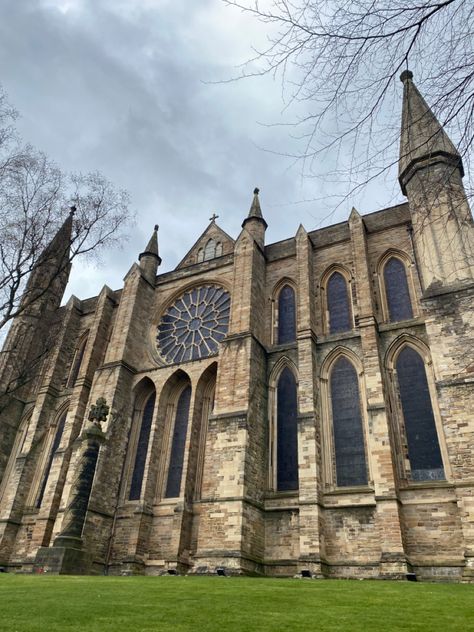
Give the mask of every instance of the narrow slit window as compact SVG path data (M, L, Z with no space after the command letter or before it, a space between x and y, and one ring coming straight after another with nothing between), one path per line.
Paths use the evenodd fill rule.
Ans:
M396 365L402 410L408 447L408 457L410 464L410 473L412 480L420 481L429 480L445 480L445 475L433 411L423 358L411 347L407 346L402 349L397 359Z
M165 497L170 498L178 497L180 493L183 466L190 405L191 393L191 386L187 386L182 392L178 400L175 417L170 459Z
M384 280L388 311L390 322L396 322L413 318L413 313L405 266L401 260L396 257L391 257L384 266Z
M134 465L129 496L129 500L137 500L140 498L147 455L152 422L156 396L154 391L148 398L145 404L141 420L140 431L138 439Z
M333 426L334 446L336 466L336 482L338 487L367 485L367 471L358 379L356 369L348 359L340 357L336 362L331 373L330 382Z
M284 368L278 382L277 393L277 491L283 491L298 490L298 458L297 435L297 387L295 378L290 368Z
M348 288L346 280L342 274L338 272L334 272L330 277L327 286L327 304L329 320L329 333L334 334L348 331L352 329L351 316Z

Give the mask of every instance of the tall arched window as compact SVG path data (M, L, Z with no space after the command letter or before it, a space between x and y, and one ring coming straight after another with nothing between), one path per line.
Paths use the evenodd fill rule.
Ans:
M75 352L67 384L70 388L74 387L76 381L80 370L83 359L88 337L88 334L84 334L80 340Z
M276 463L276 487L278 491L298 490L298 457L297 434L297 387L295 378L291 370L287 366L282 372L278 381L277 390L277 415L276 442L277 446Z
M165 497L170 498L178 497L180 493L182 475L184 459L185 446L188 424L191 395L191 386L187 386L181 393L178 400L176 408L169 466Z
M67 409L61 415L57 423L52 444L47 459L46 464L42 473L41 482L38 495L36 501L36 507L40 508L43 500L46 487L51 469L54 456L59 447L63 433L67 414Z
M352 329L352 321L349 297L348 289L346 280L340 272L335 271L330 277L328 281L326 290L327 302L329 333L338 333L348 331Z
M390 322L396 322L413 318L413 313L405 266L403 262L397 257L390 257L386 263L383 272L388 314Z
M140 430L137 444L134 464L129 495L129 500L136 500L140 499L149 441L150 434L155 404L156 395L154 391L146 400L141 417Z
M296 306L295 293L293 289L290 285L284 285L279 293L278 300L278 326L277 339L279 344L294 342L296 338Z
M408 450L408 455L412 480L441 480L445 478L443 465L426 373L424 362L421 356L410 346L405 346L400 352L396 361L396 368Z
M0 480L0 503L1 501L9 482L10 477L15 467L16 460L21 453L25 442L28 431L30 421L31 421L32 412L30 411L23 419L20 423L19 428L16 435L14 444L8 460L7 465L2 478Z
M222 255L223 253L223 246L221 242L218 242L216 245L215 252L215 256L218 257Z
M336 485L341 487L363 485L367 485L367 472L364 437L362 422L358 376L355 368L347 358L341 356L335 363L330 375L330 385L332 412L334 446L336 466Z

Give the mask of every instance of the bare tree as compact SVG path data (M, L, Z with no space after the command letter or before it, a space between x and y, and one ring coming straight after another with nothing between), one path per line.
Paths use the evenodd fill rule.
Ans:
M346 184L344 198L389 169L398 160L399 118L394 112L400 105L398 74L409 67L415 73L416 81L441 123L449 129L463 158L469 189L472 182L470 159L474 137L474 4L467 0L270 0L242 2L231 0L221 0L226 4L252 14L267 26L268 47L258 51L244 64L238 78L271 73L281 77L286 112L294 112L294 118L288 123L299 141L298 150L290 157L300 162L303 175Z
M15 112L8 104L5 93L0 92L0 333L10 321L32 305L49 287L33 290L27 286L27 280L40 264L45 265L45 248L66 218L72 205L75 209L71 238L64 245L65 250L61 265L55 272L58 276L79 256L96 256L102 248L121 241L124 236L123 230L130 218L128 193L117 189L99 172L84 174L66 174L43 153L28 145L22 145L14 128ZM54 283L54 274L49 282Z

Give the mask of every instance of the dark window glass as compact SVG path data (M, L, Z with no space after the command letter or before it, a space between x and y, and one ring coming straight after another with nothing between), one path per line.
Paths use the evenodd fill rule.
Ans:
M327 301L329 316L329 330L330 334L344 332L352 329L348 290L346 281L343 275L338 272L334 272L329 279L327 286Z
M290 286L286 285L280 290L278 301L278 344L281 344L295 341L296 335L296 320L295 297L295 292Z
M129 496L129 500L137 500L140 498L148 447L156 396L153 392L149 397L145 404L142 416L133 472Z
M191 393L191 387L187 386L183 391L180 396L177 404L169 467L165 497L178 497L180 493L184 456L185 444L187 431Z
M355 368L347 358L341 357L336 362L331 374L330 382L336 466L336 475L337 485L341 487L367 484L367 473L359 393L358 378Z
M384 268L384 278L386 295L390 321L395 322L412 318L413 316L411 301L408 287L405 266L396 256L389 259Z
M67 411L65 411L59 420L56 430L52 446L49 454L47 463L43 473L43 476L38 497L37 499L36 506L38 509L41 506L43 499L54 456L60 444L62 436L64 430L65 422L67 415Z
M277 490L282 491L298 489L298 465L297 442L297 388L295 379L290 369L285 368L281 374L277 388Z
M400 352L396 364L406 434L408 446L408 454L412 480L444 479L444 472L432 406L423 359L413 348L407 346Z

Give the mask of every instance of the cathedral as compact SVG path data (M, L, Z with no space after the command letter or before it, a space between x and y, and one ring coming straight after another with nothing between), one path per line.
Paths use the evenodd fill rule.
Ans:
M266 245L267 216L256 189L236 240L221 229L214 218L174 270L161 274L157 227L118 291L105 286L98 296L81 300L73 296L61 307L69 272L67 256L74 216L64 222L27 283L35 297L11 325L0 360L0 567L9 572L131 575L196 574L415 579L474 582L474 225L462 183L463 159L415 86L411 71L401 75L403 87L399 180L405 203L364 215L353 209L346 221L309 232L301 224L294 237Z

